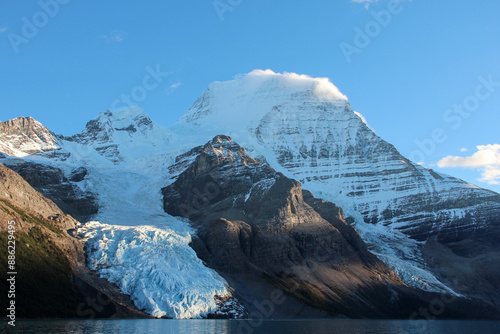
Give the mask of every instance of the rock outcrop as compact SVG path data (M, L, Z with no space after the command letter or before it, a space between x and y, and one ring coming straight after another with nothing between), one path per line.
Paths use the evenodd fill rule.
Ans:
M179 157L171 169L173 175L177 175L171 184L163 189L165 212L188 218L197 229L199 239L193 240L193 246L200 258L223 275L234 286L241 299L247 301L246 308L250 310L256 307L249 301L257 295L265 294L270 285L282 289L294 303L301 303L324 311L328 314L345 315L349 317L408 317L417 303L425 304L424 300L405 286L397 275L369 251L353 227L346 223L341 209L332 204L315 198L308 192L303 192L299 183L250 157L241 147L226 136L220 134L203 146L198 147ZM276 306L275 311L282 316L288 312ZM305 309L301 308L296 314L287 314L288 317L299 316Z
M75 168L67 178L61 169L44 164L14 159L4 160L4 164L16 172L21 176L34 188L53 201L67 214L69 214L79 220L85 221L94 215L98 212L97 196L88 190L82 190L77 183L83 181L86 175L87 171L85 167Z

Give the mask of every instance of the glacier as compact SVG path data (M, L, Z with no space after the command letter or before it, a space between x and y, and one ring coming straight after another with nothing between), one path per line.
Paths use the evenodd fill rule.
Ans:
M215 300L215 296L225 296L229 294L227 283L214 271L204 266L194 251L189 245L191 238L190 234L181 235L166 227L158 228L151 226L123 226L103 224L96 222L88 222L77 231L86 241L87 263L90 269L95 270L103 277L119 286L122 292L129 295L137 307L156 317L167 317L179 319L198 318L217 311L218 307Z
M89 267L103 277L116 284L125 293L129 295L137 307L154 316L179 319L204 317L211 313L218 313L221 307L216 300L228 299L231 295L228 283L215 271L205 266L189 245L193 231L187 222L169 215L162 210L161 188L168 182L168 166L173 164L177 151L174 146L168 146L171 135L170 131L152 121L141 108L128 108L115 112L107 111L91 121L83 132L73 137L54 137L54 151L43 152L44 142L37 146L30 142L29 149L34 145L38 154L22 151L29 147L25 144L10 152L13 156L4 158L14 161L14 156L21 157L26 161L39 162L61 169L67 177L76 168L83 166L89 171L84 180L76 183L82 191L90 191L98 196L99 212L90 221L80 225L77 232L86 242L87 260ZM240 316L244 311L236 300L230 298L227 303L232 303ZM52 134L45 128L42 133Z

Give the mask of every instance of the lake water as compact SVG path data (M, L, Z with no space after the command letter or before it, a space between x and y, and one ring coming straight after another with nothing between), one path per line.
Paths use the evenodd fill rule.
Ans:
M159 320L16 320L16 327L7 326L8 333L109 333L162 333L171 334L185 333L208 334L248 334L252 333L273 334L327 334L334 333L373 334L377 333L392 334L410 333L443 334L500 333L500 321L416 321L382 320L305 320L271 321L233 320ZM5 328L6 322L1 326Z

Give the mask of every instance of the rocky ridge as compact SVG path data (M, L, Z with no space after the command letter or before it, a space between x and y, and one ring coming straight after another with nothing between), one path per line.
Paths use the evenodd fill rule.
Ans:
M116 112L108 110L86 124L85 128L82 132L70 137L60 137L66 141L78 143L83 147L92 148L101 156L115 164L119 164L123 162L130 162L131 159L136 159L141 155L145 155L151 152L151 149L157 146L164 146L170 139L171 135L169 131L161 126L153 122L147 114L139 108L130 108L124 111Z
M53 201L66 213L81 221L85 221L94 215L98 212L98 205L96 195L82 185L88 172L85 167L80 167L73 169L67 177L63 170L49 165L21 160L15 159L6 159L3 164L16 172L22 177L34 188L45 196Z
M49 130L40 123L31 117L20 117L4 122L0 122L0 151L9 155L22 156L48 151L59 149L57 139Z
M299 182L289 179L266 164L256 161L228 136L219 135L204 145L195 148L179 157L171 168L176 180L163 189L164 207L169 214L187 217L197 229L197 238L193 240L193 246L199 257L211 267L217 270L234 286L239 297L246 302L245 307L251 311L256 307L250 302L255 295L264 294L267 288L256 288L258 284L274 286L289 294L294 303L301 303L333 314L351 317L409 317L415 304L425 304L425 300L406 286L394 272L367 250L366 246L353 227L346 223L342 210L333 204L314 198L311 193L302 190ZM281 315L286 312L276 305L274 311ZM296 313L288 316L301 317L302 308Z

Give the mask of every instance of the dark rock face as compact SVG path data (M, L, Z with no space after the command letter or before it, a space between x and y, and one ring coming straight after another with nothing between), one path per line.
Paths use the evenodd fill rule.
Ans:
M478 292L483 290L482 299L489 300L491 296L500 294L490 283L500 265L497 254L500 246L500 195L450 176L428 169L405 157L391 144L379 137L352 108L347 100L341 96L324 99L313 91L318 81L305 85L300 90L290 89L287 76L273 75L258 81L243 79L220 83L213 83L179 121L183 131L189 130L195 135L200 132L210 131L214 135L213 124L217 124L217 132L233 132L251 145L256 154L262 154L289 177L299 181L304 187L325 198L343 198L345 212L357 219L360 229L369 224L375 225L380 234L367 236L370 249L388 258L394 257L411 267L423 267L453 290L464 295L478 297ZM415 252L416 256L409 256L399 247L408 241L408 237L423 243L437 242L446 250L460 257L464 264L475 258L481 259L481 270L476 265L462 266L460 260L454 258L455 268L445 265L448 257L434 252L425 259ZM392 243L386 243L385 235L397 235ZM418 286L412 279L405 276L406 283ZM402 267L388 261L397 271ZM243 114L242 110L256 110L250 114ZM423 284L433 284L421 276ZM417 153L409 158L420 159ZM495 304L500 306L500 299L496 298ZM246 122L237 122L243 118Z
M333 204L316 199L308 192L302 191L301 185L248 156L242 148L228 137L220 135L204 145L196 148L179 157L170 169L176 180L163 189L164 208L167 213L188 218L197 229L199 238L194 238L192 245L202 260L222 274L232 285L241 299L247 301L246 308L252 310L251 299L262 298L266 287L273 286L285 291L294 302L315 307L333 314L342 314L352 317L406 317L423 301L402 283L398 276L370 252L355 230L344 219L342 210ZM301 315L300 311L295 311L294 315Z
M57 168L42 164L17 160L13 161L5 161L4 164L16 172L21 176L34 188L41 193L55 202L66 214L70 214L77 219L86 219L98 212L98 207L97 200L94 194L88 191L83 191L74 183L82 181L85 177L87 170L83 167L73 170L69 179L65 177L63 171Z
M83 181L88 172L86 168L84 167L79 167L71 172L71 176L70 176L69 180L73 182L79 182Z

